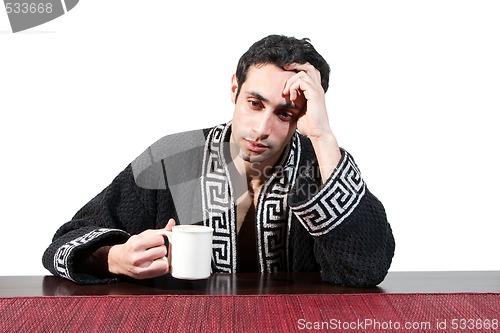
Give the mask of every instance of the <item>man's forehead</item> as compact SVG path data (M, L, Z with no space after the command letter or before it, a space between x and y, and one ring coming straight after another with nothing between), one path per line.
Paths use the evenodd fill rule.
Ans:
M263 63L265 64L259 64L251 65L247 73L247 79L252 76L261 75L277 75L285 77L290 76L291 76L297 72L292 71L288 71L284 69L273 64Z
M277 94L278 92L280 96L282 91L285 87L287 80L295 74L294 72L284 70L272 64L260 66L251 66L247 74L246 80L243 84L245 90L255 91L267 98L266 94Z

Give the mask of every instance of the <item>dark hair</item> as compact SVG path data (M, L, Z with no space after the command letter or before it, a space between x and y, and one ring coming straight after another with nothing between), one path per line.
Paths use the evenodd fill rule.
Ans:
M317 52L310 42L308 38L298 39L294 37L290 37L281 35L270 35L253 44L240 58L237 66L236 75L239 87L246 81L247 74L250 66L255 65L273 64L280 68L295 63L303 64L307 62L314 66L321 73L321 83L325 93L328 89L329 81L330 67L323 57ZM238 89L236 98L240 94Z

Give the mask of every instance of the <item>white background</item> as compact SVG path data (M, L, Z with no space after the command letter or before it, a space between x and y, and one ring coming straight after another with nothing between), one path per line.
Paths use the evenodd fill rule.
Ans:
M0 8L0 222L0 275L35 275L48 273L41 264L41 256L57 228L70 219L79 208L105 187L130 162L149 145L166 134L215 125L231 119L230 79L240 55L256 40L273 33L308 37L332 67L331 83L327 98L331 124L341 145L353 154L371 191L384 203L398 244L391 271L430 270L500 270L499 211L500 162L497 145L500 141L496 113L500 112L500 1L315 1L177 1L82 0L73 10L56 20L21 33L12 34L6 13Z

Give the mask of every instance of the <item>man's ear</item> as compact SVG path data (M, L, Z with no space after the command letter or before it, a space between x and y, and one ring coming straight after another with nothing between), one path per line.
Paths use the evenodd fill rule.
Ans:
M238 91L238 85L237 81L236 74L233 74L231 80L231 99L234 105L236 102L236 98Z

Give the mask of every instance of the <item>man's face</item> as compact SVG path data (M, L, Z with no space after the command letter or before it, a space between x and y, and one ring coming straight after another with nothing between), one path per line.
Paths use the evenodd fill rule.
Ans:
M288 79L296 73L284 70L274 65L267 64L262 66L251 66L247 74L247 80L239 87L233 75L232 88L232 98L235 105L235 109L232 124L231 142L240 149L239 156L245 161L255 163L262 163L266 165L274 165L296 129L297 120L302 110L305 106L305 99L303 94L292 103L288 96L283 95L283 90ZM236 96L239 89L237 101Z

